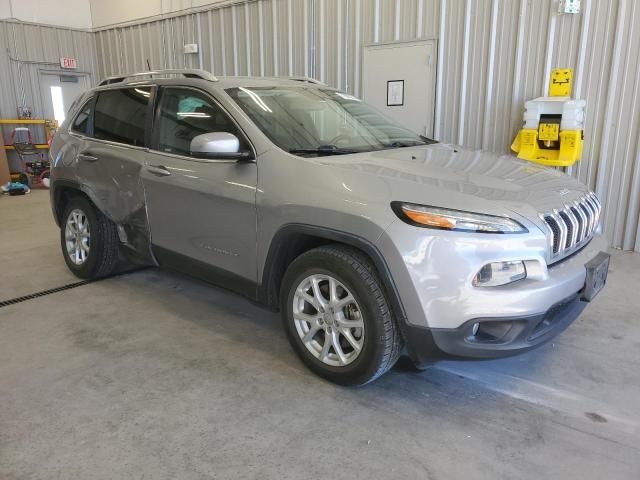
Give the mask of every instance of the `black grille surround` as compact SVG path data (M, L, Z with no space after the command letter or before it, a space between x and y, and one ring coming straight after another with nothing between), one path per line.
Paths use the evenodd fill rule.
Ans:
M565 204L563 208L539 214L547 227L548 231L550 255L551 262L555 262L575 252L590 241L599 223L601 208L601 203L593 192L589 192L571 203Z

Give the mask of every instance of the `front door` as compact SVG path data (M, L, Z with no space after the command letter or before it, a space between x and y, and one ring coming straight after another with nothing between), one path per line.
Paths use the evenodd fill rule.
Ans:
M394 120L420 135L433 136L435 105L436 55L435 40L404 43L394 43L364 47L362 84L364 100Z
M142 177L146 194L148 215L151 227L153 248L160 264L212 280L234 290L250 291L256 280L256 205L257 166L255 162L241 162L219 159L198 159L190 156L190 142L196 135L214 132L228 132L238 136L243 148L249 148L246 139L233 120L212 97L201 91L185 87L166 87L161 89L154 127L154 136Z

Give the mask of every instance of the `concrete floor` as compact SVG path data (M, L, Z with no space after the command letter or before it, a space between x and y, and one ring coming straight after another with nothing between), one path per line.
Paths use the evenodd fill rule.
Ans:
M0 479L94 479L113 478L180 479L420 478L529 479L640 479L640 255L614 251L609 286L574 325L552 343L517 358L479 363L447 362L419 375L397 367L372 385L358 389L339 388L314 376L295 358L280 327L278 316L220 289L157 270L139 271L0 309ZM0 301L74 281L59 253L58 232L51 218L46 191L34 191L29 197L0 197Z

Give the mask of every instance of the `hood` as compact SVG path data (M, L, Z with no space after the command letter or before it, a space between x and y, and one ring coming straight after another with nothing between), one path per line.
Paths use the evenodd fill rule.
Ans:
M369 152L360 154L317 158L318 162L341 169L344 177L361 187L359 195L364 195L366 189L372 192L371 185L377 186L370 195L375 195L377 200L392 201L396 200L484 213L502 215L514 212L538 223L538 213L558 208L581 197L588 189L582 183L558 170L523 161L511 155L501 155L480 151L472 151L451 145L435 144L426 146Z

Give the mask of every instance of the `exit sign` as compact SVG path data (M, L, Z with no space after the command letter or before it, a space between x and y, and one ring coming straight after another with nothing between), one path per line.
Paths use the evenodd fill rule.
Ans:
M67 69L77 69L77 60L74 58L61 58L60 60L60 64L62 68Z

